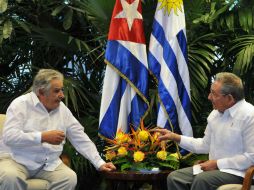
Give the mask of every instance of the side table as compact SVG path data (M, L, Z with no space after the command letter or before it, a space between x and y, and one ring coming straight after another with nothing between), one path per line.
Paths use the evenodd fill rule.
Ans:
M129 182L138 183L138 184L147 182L148 183L152 185L152 189L155 190L163 190L163 184L166 184L166 179L168 175L171 171L169 170L165 170L154 173L152 172L144 172L130 171L126 171L120 172L122 171L105 172L101 172L102 176L106 179L107 183L107 187L109 190L113 190L118 185L116 184L122 183L126 185Z

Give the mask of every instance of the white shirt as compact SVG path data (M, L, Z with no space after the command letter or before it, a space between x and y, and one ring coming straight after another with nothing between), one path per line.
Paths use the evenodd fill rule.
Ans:
M0 159L3 158L11 156L10 155L10 151L9 147L8 147L3 143L2 134L0 131Z
M250 166L254 164L254 106L248 103L244 100L241 100L223 113L218 112L217 110L213 110L210 114L208 118L208 124L203 138L199 138L197 139L189 137L181 136L181 141L179 145L183 148L195 153L209 153L209 160L217 160L217 164L220 171L230 173L239 176L244 176L246 169Z
M52 171L62 162L59 157L62 153L64 141L61 145L54 145L47 143L41 143L41 134L43 131L54 130L62 130L68 139L78 152L79 152L85 157L98 169L105 161L100 156L94 144L84 132L83 126L78 122L67 107L61 102L58 108L50 112L49 113L33 92L30 92L15 99L11 104L7 110L5 123L3 133L3 139L5 144L10 147L12 158L19 163L23 164L30 170L38 169L44 165L43 170Z

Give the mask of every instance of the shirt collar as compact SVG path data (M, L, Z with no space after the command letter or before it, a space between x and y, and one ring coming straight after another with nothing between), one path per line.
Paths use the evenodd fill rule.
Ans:
M41 103L39 99L37 96L34 92L31 92L31 96L33 103L33 104L35 107L39 104L41 104Z
M224 114L226 112L228 114L233 118L237 116L237 112L241 106L245 101L244 99L239 101L231 107L226 110L225 110Z

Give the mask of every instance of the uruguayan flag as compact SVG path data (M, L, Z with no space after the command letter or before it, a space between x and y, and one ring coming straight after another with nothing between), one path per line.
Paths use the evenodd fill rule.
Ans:
M191 118L190 97L189 75L187 61L187 46L184 11L182 1L164 0L159 0L153 24L153 28L150 40L148 59L149 63L149 68L157 79L158 85L158 92L160 103L158 112L157 125L164 128L167 128L177 133L192 136L192 128L190 122Z
M141 12L141 0L135 0L129 3L131 1L121 0L116 0L114 10L112 16L108 38L105 57L105 61L107 64L104 81L101 104L99 133L108 138L114 138L117 131L119 130L128 133L130 124L138 128L141 119L144 115L148 108L147 94L148 90L148 69L146 49L143 27L143 22Z

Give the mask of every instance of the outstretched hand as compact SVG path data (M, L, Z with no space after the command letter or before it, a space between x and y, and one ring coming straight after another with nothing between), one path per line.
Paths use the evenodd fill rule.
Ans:
M159 138L158 136L159 140L163 141L161 140L170 140L178 142L180 142L181 136L166 129L159 128L156 128L151 130L152 132L156 132L160 133Z

